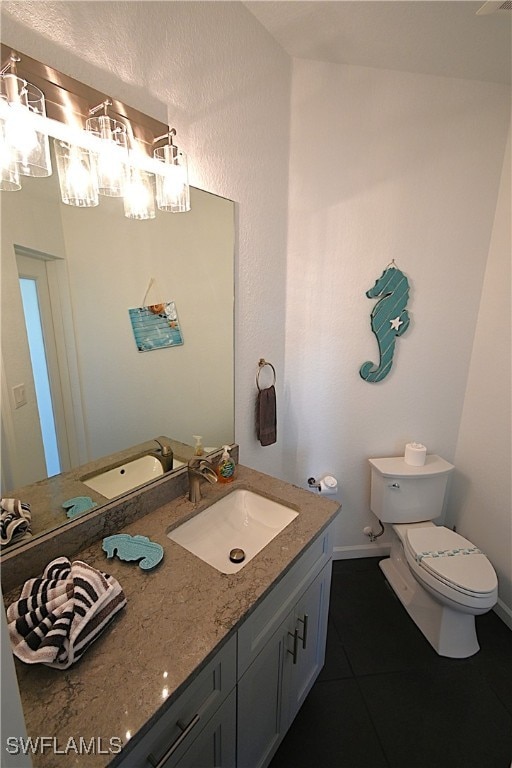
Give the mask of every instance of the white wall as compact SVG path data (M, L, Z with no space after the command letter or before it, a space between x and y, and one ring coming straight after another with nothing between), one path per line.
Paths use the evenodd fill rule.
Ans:
M366 523L377 527L369 509L369 457L402 455L406 441L416 440L452 462L454 457L502 165L508 120L509 93L504 86L295 59L293 69L286 347L286 435L284 465L287 479L303 485L309 476L328 472L338 476L343 509L339 521L336 544L338 555L353 556L378 553L387 536L372 545L361 532ZM379 361L376 342L370 327L370 313L375 303L364 295L392 259L409 276L411 326L397 342L393 369L381 383L366 383L359 375L359 366L366 360Z
M498 613L512 629L512 519L511 496L511 215L511 151L510 134L504 162L499 196L484 280L460 429L455 456L457 470L449 512L450 521L456 525L458 531L488 553L498 574L499 592Z
M238 216L236 281L237 289L235 336L236 353L235 406L236 441L240 444L242 462L275 475L281 475L281 443L263 449L256 440L254 425L255 378L259 358L265 357L276 365L280 400L283 388L288 164L291 64L290 59L244 7L236 3L212 2L6 2L2 4L2 41L158 118L167 119L162 104L167 106L168 120L178 131L178 141L189 154L191 184L237 201Z
M1 233L1 243L2 357L4 390L2 394L2 419L7 438L2 452L3 470L7 469L6 476L2 473L2 490L6 492L46 476L46 468L35 389L19 286L19 276L13 244L19 245L63 259L66 255L59 213L55 206L51 204L41 190L47 188L48 179L36 179L42 185L28 184L33 194L3 193L1 199L2 228ZM23 407L15 408L11 388L24 383L27 403ZM4 447L8 443L11 450L9 457ZM35 198L38 205L32 204Z
M161 118L161 101L191 157L192 183L238 201L238 236L236 350L236 435L243 463L303 485L309 475L329 471L340 478L343 507L337 541L338 552L349 556L379 551L360 533L364 525L375 522L369 511L368 456L400 454L407 440L422 440L430 450L454 460L506 139L509 94L505 86L303 61L293 61L292 111L289 200L288 192L291 62L261 26L237 3L82 3L6 2L3 6L3 41ZM376 344L368 322L373 304L364 294L393 257L411 280L411 328L398 341L393 372L380 384L368 384L358 376L361 363L376 356ZM253 435L254 379L260 356L274 362L278 376L278 444L262 449Z

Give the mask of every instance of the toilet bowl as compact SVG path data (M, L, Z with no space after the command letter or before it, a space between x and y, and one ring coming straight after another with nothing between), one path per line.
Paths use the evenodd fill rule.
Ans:
M391 555L379 564L389 583L416 624L439 655L454 658L467 658L479 650L474 617L489 611L497 602L497 576L489 560L473 543L454 531L431 522L442 513L448 475L454 467L436 456L429 456L424 467L402 467L403 459L372 459L372 510L382 521L391 523L392 535Z

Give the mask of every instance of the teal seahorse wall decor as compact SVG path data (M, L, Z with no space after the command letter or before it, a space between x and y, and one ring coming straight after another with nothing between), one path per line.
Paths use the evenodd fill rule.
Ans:
M377 339L380 356L380 360L378 366L370 361L364 362L360 369L360 374L363 379L369 382L379 382L386 377L392 366L394 350L397 336L401 336L407 329L410 321L406 307L409 295L409 284L406 276L392 262L377 280L374 286L365 293L368 298L381 297L374 307L371 313L371 328Z

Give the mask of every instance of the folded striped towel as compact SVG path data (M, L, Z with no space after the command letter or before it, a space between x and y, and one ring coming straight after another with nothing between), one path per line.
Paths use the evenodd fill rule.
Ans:
M24 585L19 600L7 607L7 619L13 652L22 661L29 664L42 663L49 666L66 669L79 659L115 616L126 604L125 594L117 580L108 574L98 571L82 561L71 562L64 556L50 562L41 577L28 580Z
M31 516L30 505L26 503L22 503L19 499L7 498L2 498L0 501L0 545L4 546L11 543L18 542L23 539L27 539L31 537Z

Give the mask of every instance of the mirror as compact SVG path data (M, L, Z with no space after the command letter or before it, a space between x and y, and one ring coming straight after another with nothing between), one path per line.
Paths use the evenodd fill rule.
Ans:
M192 454L193 435L201 435L206 449L234 442L234 375L233 348L234 260L234 202L191 188L191 211L177 215L158 211L155 220L135 221L124 218L122 199L102 197L97 208L75 208L61 203L55 166L49 178L24 178L21 191L1 194L2 352L2 497L13 497L30 504L43 488L44 503L51 506L52 520L43 524L33 508L33 536L68 521L62 503L69 498L65 480L82 478L96 468L120 463L130 456L159 448L153 439L162 436L171 438L177 460ZM138 351L128 310L174 302L182 343L146 351ZM53 453L46 443L40 417L44 409L32 372L42 367L42 362L31 362L24 308L30 304L20 277L37 296L34 325L41 325L51 399L49 410L55 424ZM99 505L108 501L82 487L82 494L90 496Z

